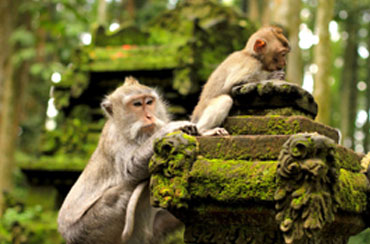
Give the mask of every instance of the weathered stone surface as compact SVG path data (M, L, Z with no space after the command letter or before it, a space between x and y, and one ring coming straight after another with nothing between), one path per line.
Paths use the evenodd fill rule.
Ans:
M152 158L149 164L149 171L151 172L152 176L150 180L150 188L152 196L151 201L152 205L159 206L163 208L179 208L188 207L187 203L190 198L188 182L189 172L193 163L196 159L198 152L198 144L195 138L178 131L169 134L162 139L157 141L155 145L155 154Z
M189 175L190 187L190 191L192 195L192 199L210 199L217 202L230 204L251 201L273 201L273 197L277 186L276 185L275 178L277 163L276 161L256 161L234 160L207 159L200 157L194 163Z
M363 155L357 153L352 150L341 145L336 145L336 151L337 165L341 168L355 172L360 172L361 168L361 160L363 156Z
M338 199L335 197L338 190L338 169L335 163L335 146L334 142L326 137L316 134L298 134L292 136L284 145L281 152L277 169L277 173L278 187L275 193L276 207L277 212L276 219L280 225L280 229L283 234L286 243L293 243L303 239L310 240L317 242L323 238L320 234L324 225L329 225L334 221L339 203Z
M185 238L185 243L217 243L221 244L228 243L236 243L240 244L251 243L262 243L271 244L282 243L282 235L279 233L277 224L274 220L274 211L269 204L259 203L250 204L244 207L239 207L230 205L229 207L216 206L211 203L208 203L203 205L198 206L189 212L192 217L191 223L186 223Z
M294 84L279 80L268 80L265 81L250 83L235 87L232 91L234 102L231 114L244 115L250 114L249 112L253 111L259 115L262 115L260 111L265 111L271 109L277 109L288 108L292 109L292 112L296 111L300 111L302 114L312 118L316 117L318 109L316 102L314 100L312 95L301 87ZM289 114L281 114L284 115L291 115Z
M285 243L283 238L273 217L274 211L271 211L270 206L262 203L252 204L242 208L233 207L232 210L225 207L214 207L210 203L206 206L201 206L193 211L189 211L187 215L192 216L194 221L190 224L186 224L185 239L185 243L209 243L222 244L226 243L247 244L272 244ZM314 242L307 242L307 240L293 242L295 244L342 244L347 243L349 237L358 233L365 228L364 221L359 217L342 213L338 213L334 222L329 226L324 227L321 235L321 239ZM206 209L209 211L201 211Z
M280 152L282 145L289 139L289 135L243 135L241 136L223 136L201 137L197 137L199 144L200 155L204 156L208 158L217 158L239 160L276 160Z
M339 168L337 163L338 159L336 151L336 145L333 141L326 137L315 133L307 134L294 134L284 145L281 151L277 168L277 189L275 193L276 208L277 212L276 219L279 223L284 237L285 243L299 243L304 240L316 243L322 243L324 230L324 226L331 226L337 215L338 209L354 213L360 214L365 212L367 207L367 195L370 191L369 183L364 174L350 172ZM342 232L341 236L344 237Z
M289 135L242 135L240 136L220 136L198 137L196 138L199 144L199 154L207 158L212 159L237 160L277 160L283 145L290 137ZM360 164L362 156L347 148L336 144L335 151L336 164L341 168L354 172L360 172L361 168Z
M185 243L194 243L312 244L346 244L350 236L359 233L368 225L370 184L361 167L361 161L364 156L337 144L339 137L337 130L313 121L317 111L317 106L311 95L299 87L285 82L277 81L256 82L234 88L235 106L232 113L241 115L228 117L223 126L230 132L231 136L218 136L198 137L184 136L180 133L171 134L156 144L155 154L150 165L152 174L151 183L152 205L167 209L185 223Z
M315 122L303 116L247 116L231 116L226 119L224 123L224 128L232 135L290 135L298 133L307 132L316 132L320 134L324 135L332 139L337 143L339 142L339 134L337 130L333 128L320 123Z
M150 162L150 169L153 175L151 184L154 201L162 207L180 208L178 203L190 200L197 202L207 200L224 204L233 204L260 201L272 202L274 194L278 186L276 180L277 165L279 161L275 160L266 161L254 160L233 160L206 158L200 155L198 150L202 148L196 139L180 132L176 132L169 135L156 143L156 154ZM334 193L337 200L339 208L345 211L356 213L364 212L367 206L366 199L366 192L370 189L365 174L353 172L342 168L337 172L340 189ZM321 138L322 136L315 134L301 134L306 140L297 139L297 148L302 148L304 144L310 142L312 135ZM333 143L331 158L335 163L335 169L339 169L339 159L335 152L336 148ZM320 168L313 167L299 170L310 170L314 173ZM292 173L298 177L301 172L297 169ZM317 154L326 153L318 147ZM298 162L297 158L291 162ZM280 158L285 156L280 154Z
M294 244L321 243L346 243L349 237L365 229L364 219L360 216L367 210L367 195L370 186L366 176L350 165L359 164L361 156L336 145L332 140L316 133L290 136L272 136L192 137L179 132L175 132L158 141L155 147L155 155L150 164L151 176L151 199L153 206L166 208L186 224L185 238L186 243L289 243L291 239ZM223 157L217 158L206 158L216 156L217 150L212 154L204 155L204 145L214 149L219 142L219 151L231 152L231 148L238 151L234 146L247 147L239 144L249 142L251 146L255 143L265 145L270 141L276 141L277 138L285 138L289 146L285 146L278 160L235 160L234 156L228 160ZM282 216L296 221L294 238L285 230L289 224ZM339 160L348 160L340 153L353 154L351 159L357 162L344 163ZM280 214L279 222L274 221L276 214ZM342 166L351 168L346 170ZM278 207L274 209L275 202Z

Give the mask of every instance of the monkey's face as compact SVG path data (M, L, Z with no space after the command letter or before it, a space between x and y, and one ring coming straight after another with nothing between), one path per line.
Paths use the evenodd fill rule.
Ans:
M263 69L270 72L275 71L282 70L286 65L286 56L289 52L290 48L288 40L283 34L281 29L276 27L267 27L261 29L254 34L252 36L248 42L246 47L247 51L251 53L259 59L262 63Z
M169 120L165 104L155 90L146 86L142 85L135 79L131 77L127 77L124 84L118 88L111 94L105 98L101 105L105 113L111 121L113 125L117 128L116 132L123 133L124 138L138 142L144 140L152 135L157 130L164 126Z
M285 48L283 48L277 51L278 52L271 51L271 53L265 55L265 59L263 61L264 65L264 69L268 71L273 71L282 70L286 65L286 57L289 51Z
M132 116L131 121L132 122L130 134L131 134L131 139L135 139L139 137L147 137L151 135L159 128L164 124L158 117L156 112L157 104L157 98L149 94L141 94L139 95L133 95L128 98L125 103L125 110Z

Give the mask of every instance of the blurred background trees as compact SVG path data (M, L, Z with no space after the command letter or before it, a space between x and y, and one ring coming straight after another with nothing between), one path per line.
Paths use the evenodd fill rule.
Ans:
M91 30L99 24L104 25L113 32L119 28L133 24L143 26L164 11L175 8L177 3L184 0L14 0L0 0L0 165L0 192L12 190L13 173L16 168L14 155L17 150L31 154L36 151L48 117L55 117L58 111L51 109L53 101L49 94L53 84L60 81L62 75L72 63L73 55L77 47L91 44L92 37ZM319 121L339 129L342 135L342 144L362 154L370 151L369 115L370 109L370 0L216 0L224 5L231 6L258 25L274 23L283 26L287 32L292 46L292 51L289 55L287 71L287 80L299 84L314 94L320 110ZM0 217L4 212L4 199L0 193ZM16 173L15 185L21 185L23 179ZM37 217L40 211L34 210L29 218ZM0 226L0 243L5 232ZM17 217L3 220L14 221Z

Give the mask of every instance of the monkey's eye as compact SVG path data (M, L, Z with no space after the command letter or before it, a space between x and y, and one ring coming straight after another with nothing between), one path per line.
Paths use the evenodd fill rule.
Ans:
M133 104L135 107L139 107L142 106L142 102L140 101L137 101L133 102Z
M278 58L276 57L274 57L273 60L276 64L278 62Z
M146 102L147 105L151 105L153 103L153 99L148 99Z

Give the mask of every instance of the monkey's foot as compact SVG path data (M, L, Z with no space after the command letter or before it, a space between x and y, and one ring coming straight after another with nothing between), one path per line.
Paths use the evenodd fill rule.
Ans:
M225 136L229 135L229 134L226 129L220 127L216 127L216 128L208 130L200 134L203 136Z

